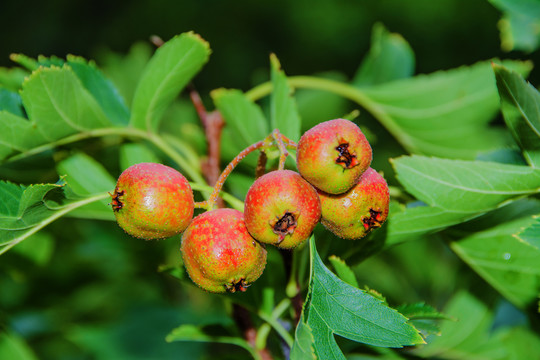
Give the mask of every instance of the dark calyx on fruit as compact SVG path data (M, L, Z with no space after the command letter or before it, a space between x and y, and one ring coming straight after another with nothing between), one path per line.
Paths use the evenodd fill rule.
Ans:
M246 279L241 278L238 282L225 285L225 288L227 292L235 293L236 291L245 292L250 285L251 287L251 284L247 284L245 280Z
M284 237L289 234L293 234L295 229L297 225L296 216L290 212L286 212L273 226L273 232L279 236L279 242L283 241Z
M340 145L335 148L338 152L339 154L335 161L337 164L341 164L344 168L349 169L359 164L358 163L357 157L355 153L351 154L349 151L349 143L343 142L345 143L340 143Z
M112 200L110 204L112 207L113 211L118 211L123 208L123 203L120 198L124 195L124 191L117 188L116 190L115 188L114 194L108 194L112 196Z
M377 211L373 209L369 209L369 211L370 215L363 218L362 221L366 230L370 231L374 228L376 228L381 227L382 223L382 213L381 211Z

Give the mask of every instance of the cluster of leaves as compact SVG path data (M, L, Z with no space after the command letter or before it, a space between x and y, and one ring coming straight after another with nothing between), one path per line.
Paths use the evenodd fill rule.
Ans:
M531 69L530 62L494 61L414 77L414 55L406 40L378 25L374 29L371 49L351 82L328 77L286 76L275 56L271 56L270 81L247 92L234 89L216 89L210 96L227 123L223 136L222 157L227 162L245 147L266 137L274 127L296 142L303 130L324 119L359 115L350 109L351 102L365 110L359 119L376 150L375 168L383 170L392 186L392 206L388 223L365 242L349 243L317 229L308 246L293 253L291 278L279 272L264 275L247 293L219 297L219 302L241 304L258 317L259 327L255 347L233 332L225 334L207 325L231 326L225 319L185 322L167 335L167 341L217 342L239 345L257 359L259 350L269 346L279 354L282 341L293 359L330 359L367 358L354 352L370 353L370 358L402 359L406 356L452 358L521 358L525 342L538 349L540 340L529 324L504 323L493 331L494 311L463 284L442 313L417 299L393 309L382 295L372 290L360 290L355 266L367 258L357 269L362 269L381 250L403 249L411 243L444 241L454 253L494 290L525 317L533 312L540 290L539 202L535 197L540 187L540 113L540 93L523 79ZM19 248L23 256L38 259L44 252L23 245L40 241L41 230L61 217L113 220L106 193L114 188L114 172L140 161L170 162L186 175L201 198L209 195L200 168L204 150L202 130L177 96L209 59L209 45L194 33L185 33L166 42L152 56L137 47L122 62L112 57L104 68L116 85L93 63L77 57L31 59L19 54L12 58L23 68L0 70L0 157L6 177L33 163L44 184L24 185L0 181L0 253ZM244 167L228 179L225 201L240 210L256 159L247 158ZM185 277L177 256L171 256L161 269L181 279L184 290L202 296ZM0 355L27 348L14 334L0 342ZM299 290L306 296L293 338L293 301ZM278 251L269 251L269 261L275 269L284 266ZM51 183L40 163L54 164L56 183ZM388 349L427 343L404 353ZM401 257L417 257L421 251L400 252ZM501 108L505 123L492 123ZM133 67L142 71L139 79L133 80ZM381 276L394 277L388 265ZM331 272L323 259L328 259L338 276ZM390 290L384 294L401 300ZM278 339L272 344L270 331ZM460 319L441 323L439 319Z

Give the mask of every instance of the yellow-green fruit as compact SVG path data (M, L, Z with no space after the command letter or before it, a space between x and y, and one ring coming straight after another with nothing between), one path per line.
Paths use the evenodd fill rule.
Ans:
M266 265L267 253L265 248L250 236L246 228L243 213L234 209L222 208L203 213L195 217L182 235L181 250L184 264L189 275L193 282L203 289L216 293L244 291L261 275Z
M389 203L390 199L388 186L384 178L372 168L368 168L362 175L357 184L346 193L337 195L332 195L319 191L319 195L321 203L322 211L321 223L329 230L339 237L347 239L358 239L364 237L375 228L380 227L387 218L389 209Z
M246 225L249 232L258 241L289 249L294 248L308 239L321 216L321 208L319 198L315 189L296 172L289 170L276 170L263 175L252 184L246 196L244 212Z
M118 224L129 234L135 237L147 239L155 239L166 238L180 233L187 227L193 216L194 208L194 202L192 190L186 178L178 171L170 167L156 163L139 163L128 168L119 176L112 198L111 205Z
M349 120L341 119L336 119L320 123L304 133L298 142L297 151L297 166L300 174L310 183L317 188L327 193L334 194L344 193L357 183L363 172L370 166L372 159L372 150L368 141L358 126Z

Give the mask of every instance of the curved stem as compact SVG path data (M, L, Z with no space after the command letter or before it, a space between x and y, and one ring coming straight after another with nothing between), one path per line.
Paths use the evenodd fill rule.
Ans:
M320 90L331 92L355 102L364 108L369 112L386 127L388 131L392 133L406 147L412 147L407 138L400 135L400 129L394 121L382 107L368 96L365 91L348 84L339 81L308 76L293 76L287 78L289 85L293 88L298 88ZM255 101L270 94L272 90L272 82L267 82L255 87L245 94L250 100Z
M263 140L249 146L240 152L227 166L223 171L219 177L212 193L207 201L199 203L199 207L206 208L210 210L214 208L216 200L223 186L225 181L232 171L240 162L243 158L252 152L261 148L265 145L265 141Z

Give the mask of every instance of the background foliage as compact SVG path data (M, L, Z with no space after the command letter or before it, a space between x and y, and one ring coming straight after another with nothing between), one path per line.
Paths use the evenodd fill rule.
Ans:
M112 221L103 192L111 190L120 171L136 161L165 161L172 152L138 130L157 129L179 156L174 160L205 191L198 168L206 144L195 112L185 96L173 101L178 90L210 58L194 82L209 107L215 105L228 121L221 152L224 165L243 147L262 139L277 125L295 141L302 131L321 121L361 111L357 121L369 137L375 153L373 167L384 172L395 200L388 224L363 247L330 237L321 227L314 232L320 259L343 280L339 280L315 259L309 311L323 308L334 299L323 300L323 284L336 285L335 294L356 293L355 287L374 289L364 293L398 309L427 337L428 345L401 352L363 345L338 337L338 344L350 359L448 358L457 359L521 359L540 351L537 317L539 287L538 204L538 93L520 77L540 85L532 61L537 56L538 34L525 25L539 22L535 1L416 1L406 2L307 2L259 3L206 1L192 4L143 2L113 5L60 3L54 11L37 3L25 17L28 27L14 27L11 18L1 22L3 39L0 57L0 99L3 103L0 155L4 160L0 177L22 186L2 183L1 244L22 236L25 240L0 257L0 357L28 359L136 359L211 358L218 352L225 358L250 358L231 318L229 298L210 296L183 281L177 238L150 244L129 238ZM269 252L272 277L267 274L239 301L258 308L260 329L275 322L287 309L283 288L288 284L278 252ZM154 73L140 76L154 50L145 40L154 33L166 40L187 30L194 30L210 43L211 56L205 43L172 41L167 44L174 59L193 47L188 63L197 65L178 74L165 54L152 57ZM304 345L292 349L299 356L309 356L312 334L348 332L337 324L322 328L320 319L304 318L296 333ZM242 200L251 182L255 158L248 157L227 182L227 192ZM82 132L125 126L129 121L134 129L94 139L70 138ZM308 246L297 256L304 295L308 292ZM268 344L278 355L281 344L274 330L295 326L288 322L274 326ZM293 105L282 96L289 91L279 61L297 90ZM18 4L3 2L1 14L19 13ZM16 95L23 77L40 65L46 65L23 82L19 99ZM35 127L15 119L26 115L39 121ZM73 207L70 218L47 223ZM76 94L77 104L56 102L70 97L65 94ZM276 91L264 85L249 89L271 78ZM293 76L318 73L324 80ZM491 66L492 58L505 58L501 65ZM59 175L70 185L62 191ZM97 60L96 64L68 52ZM351 335L348 339L374 344ZM179 76L167 83L169 72ZM32 232L46 221L44 231ZM170 92L159 93L163 82ZM277 53L269 63L269 51ZM41 53L58 57L37 57Z

